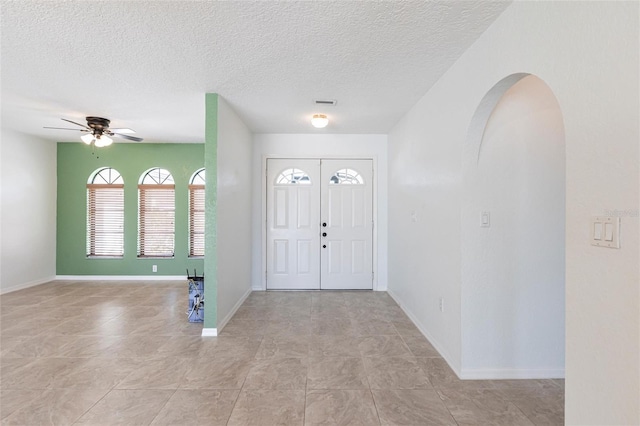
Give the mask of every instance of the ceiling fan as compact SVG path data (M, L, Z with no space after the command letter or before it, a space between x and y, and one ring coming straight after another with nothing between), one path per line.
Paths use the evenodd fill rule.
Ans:
M89 145L93 144L97 147L104 147L110 145L113 141L110 136L126 139L133 141L139 142L144 139L126 134L124 133L135 133L133 130L125 128L109 128L110 120L105 118L88 116L90 117L86 117L87 124L86 125L70 120L62 118L62 120L76 125L81 127L81 129L71 128L43 127L48 129L71 130L83 132L86 133L81 138L83 142Z

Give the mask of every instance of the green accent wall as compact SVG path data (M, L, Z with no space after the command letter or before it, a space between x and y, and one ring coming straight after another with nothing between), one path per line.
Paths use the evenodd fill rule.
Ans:
M193 173L205 165L205 144L164 144L120 143L116 142L108 147L95 149L82 143L57 143L57 254L56 275L186 275L186 269L204 271L204 259L188 258L188 182ZM90 175L97 169L110 166L120 172L124 180L125 202L125 216L124 257L117 259L90 259L86 257L86 185ZM175 257L170 259L137 259L138 192L137 187L141 174L154 167L165 168L171 172L175 181L176 226L175 231ZM215 167L213 172L207 171L207 179L213 180L211 187L215 188ZM152 273L152 265L157 265L158 273ZM207 191L210 186L207 181Z
M206 252L204 291L205 299L204 328L217 328L217 322L217 169L218 119L218 94L206 94L205 101L206 114L205 137L205 164L207 184L205 188L205 254Z

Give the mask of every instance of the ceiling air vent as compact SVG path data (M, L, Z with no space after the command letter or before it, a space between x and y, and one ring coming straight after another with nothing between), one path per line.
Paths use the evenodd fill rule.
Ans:
M316 100L315 99L314 104L319 105L335 106L337 103L337 101L335 100Z

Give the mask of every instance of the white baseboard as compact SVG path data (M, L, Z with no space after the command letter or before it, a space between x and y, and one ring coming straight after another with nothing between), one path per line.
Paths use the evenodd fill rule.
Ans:
M222 331L222 330L244 302L247 298L253 291L250 287L245 293L238 301L227 315L222 320L217 323L217 329Z
M261 291L265 291L267 290L261 287L252 287L251 290L257 292ZM387 290L386 286L385 288L377 288L371 290L373 291L386 292ZM293 289L290 291L317 291L315 290L299 290ZM280 291L287 291L283 289L281 290L277 290Z
M186 275L144 275L71 275L57 275L54 279L61 280L69 280L76 281L74 280L91 281L169 281L180 280L187 281Z
M455 366L450 360L450 358L439 343L422 327L417 319L402 303L398 296L388 289L387 292L396 302L421 332L441 355L461 380L494 380L517 379L538 379L565 378L565 369L462 369Z
M451 361L451 357L439 342L424 328L413 314L412 312L408 310L402 302L400 298L391 290L387 288L387 292L424 336L426 338L427 338L432 345L438 352L451 368L459 378L461 378L460 367L456 365Z
M5 294L24 289L32 287L46 283L56 280L56 276L47 277L31 281L10 286L9 287L0 289L0 294Z
M203 327L201 336L204 337L215 337L218 335L217 330L217 328L204 328Z
M565 369L463 369L459 377L464 380L493 380L516 379L561 379L565 377Z

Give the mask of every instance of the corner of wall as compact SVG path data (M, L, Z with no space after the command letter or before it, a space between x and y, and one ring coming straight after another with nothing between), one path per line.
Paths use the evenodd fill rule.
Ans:
M0 261L2 268L0 279L0 291L7 292L49 281L56 274L56 168L57 164L56 143L7 128L8 123L4 122L1 136L2 140L0 166L3 185L1 193L1 249Z
M217 263L217 310L218 320L217 327L219 331L242 303L251 291L251 270L252 248L251 233L252 201L252 177L254 172L252 167L253 135L248 127L225 99L218 96L217 120L218 124L217 141L217 170L216 217Z
M461 366L448 352L442 343L438 341L435 337L428 332L427 329L411 311L407 309L402 300L393 290L389 289L387 292L405 313L423 335L439 353L459 378L462 378Z
M206 280L204 284L207 301L205 305L205 327L215 329L217 321L217 238L217 156L218 134L218 94L208 92L205 96L205 166L207 181L205 188L205 254L204 267Z

